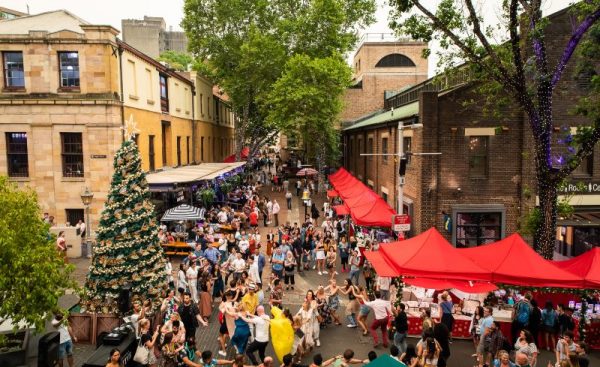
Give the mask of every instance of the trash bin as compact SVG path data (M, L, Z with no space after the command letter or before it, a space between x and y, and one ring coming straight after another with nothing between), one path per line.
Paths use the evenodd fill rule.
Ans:
M87 244L83 241L81 243L81 257L85 258L86 257L88 256L88 248Z

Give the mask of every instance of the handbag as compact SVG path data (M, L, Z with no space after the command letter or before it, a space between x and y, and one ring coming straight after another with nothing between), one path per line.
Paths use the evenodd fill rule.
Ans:
M146 346L141 344L141 339L140 337L140 341L136 350L135 354L133 358L134 361L143 365L148 365L149 363L150 352Z

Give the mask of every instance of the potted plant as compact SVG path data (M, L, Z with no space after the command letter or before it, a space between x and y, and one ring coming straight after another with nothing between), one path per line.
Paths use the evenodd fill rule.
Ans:
M4 366L9 367L26 365L26 356L29 337L29 330L19 330L15 332L11 331L0 333L0 366Z
M226 181L225 181L221 183L220 188L221 192L225 195L226 195L233 190L233 186L230 182Z
M214 202L216 197L215 193L212 189L208 188L203 188L205 189L199 190L197 196L198 200L202 202L204 206L204 207L208 209L213 202Z

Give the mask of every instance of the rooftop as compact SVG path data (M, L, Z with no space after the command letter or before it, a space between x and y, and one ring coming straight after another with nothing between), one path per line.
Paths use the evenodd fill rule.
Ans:
M88 22L65 10L61 10L51 11L33 15L24 16L12 19L8 19L0 22L0 34L23 34L27 35L31 31L44 31L50 33L54 33L66 30L81 34L85 33L80 25L89 25Z

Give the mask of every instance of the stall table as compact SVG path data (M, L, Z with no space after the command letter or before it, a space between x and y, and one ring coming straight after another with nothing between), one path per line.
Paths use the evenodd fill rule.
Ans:
M188 256L191 251L192 251L192 247L187 243L183 242L175 242L171 243L165 244L162 245L166 255L169 256L175 256L173 255L182 256Z

